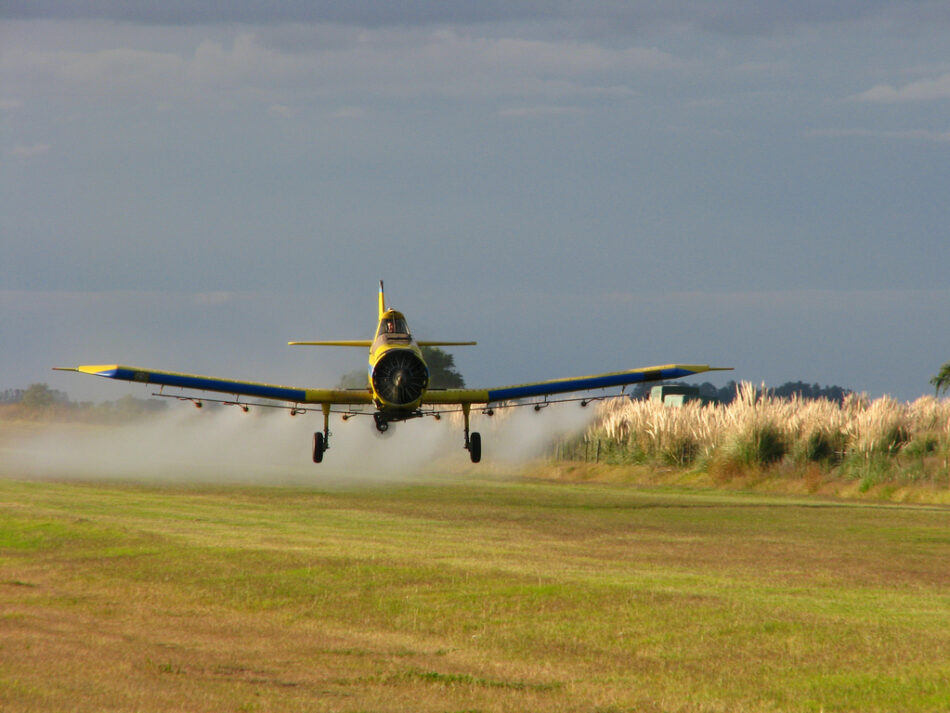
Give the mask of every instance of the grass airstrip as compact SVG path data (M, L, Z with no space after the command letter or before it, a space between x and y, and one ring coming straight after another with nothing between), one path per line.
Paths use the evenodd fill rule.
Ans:
M347 489L184 486L0 479L0 711L815 711L944 711L950 707L950 508L841 502L754 494L447 476L410 484Z

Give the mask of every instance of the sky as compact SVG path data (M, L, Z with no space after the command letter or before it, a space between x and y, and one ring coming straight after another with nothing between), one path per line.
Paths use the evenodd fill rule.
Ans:
M485 387L677 362L736 367L709 380L720 386L731 379L774 385L798 380L909 400L932 391L928 381L950 357L950 11L947 2L697 2L302 2L191 2L7 0L0 4L0 391L42 381L79 399L112 400L144 388L49 369L109 362L309 387L328 386L366 360L358 350L285 346L288 340L368 338L375 327L377 283L384 279L390 304L405 312L417 338L479 341L453 351L469 386Z

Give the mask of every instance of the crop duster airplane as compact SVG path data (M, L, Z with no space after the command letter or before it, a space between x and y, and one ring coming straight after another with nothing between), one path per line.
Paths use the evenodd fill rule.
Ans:
M449 388L429 388L429 373L420 347L474 345L473 341L414 341L403 313L386 307L382 280L380 281L378 329L373 340L293 341L289 345L314 345L369 348L367 388L322 389L300 388L163 371L120 365L84 365L76 367L53 367L57 370L74 371L115 379L155 385L234 394L235 400L203 399L239 406L247 411L250 404L240 401L241 395L287 402L291 415L312 410L303 405L319 405L324 417L324 428L313 435L313 462L320 463L329 445L329 417L331 412L342 413L344 419L361 414L360 407L372 406L377 431L383 433L392 423L425 416L440 417L442 413L462 411L464 421L464 448L468 450L473 464L481 460L481 438L479 432L470 432L470 414L474 405L490 416L493 408L508 405L534 405L536 410L555 401L579 400L583 406L591 399L548 399L553 395L620 387L636 383L666 380L724 368L696 365L670 364L581 377L560 379L487 389ZM200 407L202 399L160 393L154 395L190 400ZM543 401L525 402L520 400L543 397Z

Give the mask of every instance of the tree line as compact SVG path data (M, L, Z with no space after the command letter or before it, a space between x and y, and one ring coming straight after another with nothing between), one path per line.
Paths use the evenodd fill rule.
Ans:
M164 399L138 398L131 395L126 395L117 400L98 403L72 401L65 392L53 389L46 383L35 383L24 389L7 389L0 392L0 417L14 418L65 420L78 420L96 422L120 422L160 412L168 406Z
M840 404L853 390L834 385L828 386L822 386L817 383L810 384L802 381L790 381L776 387L767 387L758 389L759 393L764 393L772 397L785 398L797 397L804 400L826 399ZM699 395L707 402L716 402L729 405L736 397L738 384L735 380L730 380L727 384L721 387L717 387L709 381L698 385ZM652 382L645 384L640 384L630 393L631 399L649 399L652 387L659 385L685 385L681 382Z

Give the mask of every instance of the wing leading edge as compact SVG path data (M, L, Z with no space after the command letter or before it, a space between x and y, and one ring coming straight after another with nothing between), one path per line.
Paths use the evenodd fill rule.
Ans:
M57 370L74 371L114 379L133 382L257 397L297 403L332 404L372 404L372 399L369 389L318 389L300 388L255 382L222 379L214 377L163 371L120 365L84 365L77 367L56 367Z

